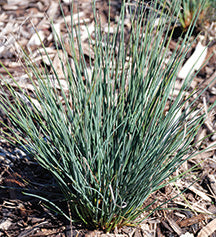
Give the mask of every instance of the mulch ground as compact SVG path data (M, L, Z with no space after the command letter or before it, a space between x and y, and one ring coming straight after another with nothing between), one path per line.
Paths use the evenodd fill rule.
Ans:
M79 225L74 226L59 215L46 207L42 201L25 193L43 194L61 206L66 206L60 202L60 193L52 177L38 165L34 158L27 155L18 147L12 147L5 139L0 138L0 236L20 237L29 236L100 236L132 236L136 237L143 236L197 236L201 237L210 236L216 236L216 148L212 147L207 151L195 156L178 169L174 176L195 167L185 178L167 186L150 197L146 202L157 199L155 206L163 205L156 212L144 221L137 227L125 227L110 234L105 234L100 231L90 231L84 229ZM1 0L0 5L0 59L21 86L27 90L32 89L21 63L19 55L19 45L23 46L35 60L40 59L37 49L41 46L36 38L35 27L49 52L54 64L58 65L56 48L54 47L52 31L48 18L53 19L56 27L64 36L63 19L57 0L41 0L37 1L29 0ZM213 53L213 56L196 77L191 86L191 90L196 87L211 84L198 102L205 110L209 103L213 103L216 98L216 82L211 83L216 75L216 23L210 22L203 28L205 39L201 42L205 45L211 40L206 58ZM74 17L77 13L78 5L81 18L92 30L93 14L88 0L81 0L82 4L76 3L74 10ZM201 139L207 135L216 131L216 109L211 113L207 114L207 119L204 125L200 130L197 139ZM108 13L107 1L101 1L96 4L103 24L106 28ZM111 6L111 19L113 25L117 21L121 4L120 1L114 1ZM202 149L216 144L216 135L212 135L202 144ZM63 0L62 5L65 16L70 15L69 1ZM84 29L82 33L83 48L88 47L86 42L88 35ZM186 61L193 53L198 43L196 40L187 56ZM9 125L4 112L0 110L0 119ZM0 73L10 81L4 69L0 66ZM170 45L170 51L176 47L176 42L174 38ZM178 94L178 85L175 86ZM0 129L4 129L1 124Z

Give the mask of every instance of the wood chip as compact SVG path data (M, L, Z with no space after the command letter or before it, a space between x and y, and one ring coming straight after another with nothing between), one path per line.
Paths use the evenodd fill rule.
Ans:
M206 58L207 54L207 48L200 43L202 42L198 42L198 43L194 52L191 56L186 62L180 71L178 75L179 78L185 79L188 75L193 73L195 70L199 70L200 68L203 64Z
M198 234L197 237L207 237L214 233L215 230L216 232L216 219L215 219L210 222L204 227L202 229Z
M41 41L42 41L42 43L45 38L45 36L44 31L41 31L34 33L28 43L28 46L39 46L41 45Z
M205 213L211 215L212 215L212 212L208 211L207 209L203 207L199 204L198 203L194 203L192 207L194 211L199 212ZM183 206L187 208L188 208L188 204L183 202L175 201L176 204Z
M47 12L47 16L48 15L50 19L54 19L56 14L57 14L58 9L59 5L58 1L54 2L56 1L51 1L51 4Z
M3 221L2 222L1 224L0 222L0 230L8 230L12 223L8 218L7 220Z
M177 223L171 218L166 218L169 224L175 232L179 235L181 235L183 233L181 229Z
M198 223L204 220L205 219L205 215L204 214L200 214L196 216L194 216L190 218L185 219L178 223L180 227L184 227L193 225L194 224Z
M194 237L194 235L188 232L186 232L186 233L181 235L180 237Z
M56 53L56 54L53 61L53 66L59 78L60 79L61 79L65 78L65 74L63 73L66 73L67 75L66 62L67 64L66 59L64 52L61 50L60 49L58 53ZM63 66L64 64L64 68Z
M194 193L199 196L206 201L210 202L212 201L210 197L206 194L204 189L200 186L195 184L191 185L189 183L185 182L182 181L180 184L176 182L175 184L179 186L181 188L187 188Z
M210 183L211 188L215 196L216 199L216 180L215 175L211 174L208 174L208 176Z

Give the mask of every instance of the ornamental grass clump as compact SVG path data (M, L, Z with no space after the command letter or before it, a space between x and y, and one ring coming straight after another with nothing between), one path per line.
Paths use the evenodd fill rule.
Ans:
M197 8L202 8L202 9L199 15L197 23L197 26L201 26L204 22L210 20L211 17L212 19L215 9L215 5L214 0L206 0L204 4L202 3L205 1L201 0L181 0L181 8L182 8L180 16L180 22L183 29L187 29L190 25L193 20L194 16L197 12Z
M71 215L65 210L61 210L51 200L41 199L47 201L71 221L80 221L88 228L98 228L109 231L127 224L135 224L140 214L145 212L144 204L149 196L168 182L168 178L183 162L193 154L194 140L198 130L204 120L204 115L199 115L199 111L194 115L196 100L190 100L193 94L197 93L197 101L201 93L197 92L188 93L192 78L187 77L183 82L178 95L174 96L174 90L178 70L190 46L189 38L194 26L190 26L187 33L178 45L178 49L170 53L169 48L173 26L178 20L171 11L164 14L163 7L159 12L157 0L150 6L138 3L130 12L130 33L126 33L124 24L126 4L123 0L120 16L113 33L110 20L105 34L93 1L92 6L94 17L94 35L88 38L89 49L87 55L82 46L81 27L80 22L75 26L72 15L70 24L65 21L65 25L69 39L70 57L63 38L53 29L55 44L60 60L60 66L64 75L64 81L59 75L42 42L43 48L52 70L47 69L45 61L42 65L37 65L25 51L23 57L26 71L34 89L31 93L21 88L17 90L5 81L1 94L2 108L7 115L13 126L8 128L13 135L6 134L10 142L18 144L26 151L32 154L41 166L51 173L56 180L69 207ZM8 92L2 92L6 85ZM176 10L174 4L172 8Z
M200 7L200 12L196 21L196 30L202 30L204 26L204 24L210 23L215 20L216 15L215 14L216 7L215 2L215 0L180 0L175 3L180 5L177 6L179 7L175 7L176 9L176 16L178 15L179 20L179 24L184 32L185 31L189 28L188 27L194 22L192 21L196 18L193 16L197 15L198 10ZM173 0L167 0L166 3L166 8L172 8L173 6ZM161 6L160 7L164 5L164 1L162 1L159 6ZM178 10L181 9L180 11Z

